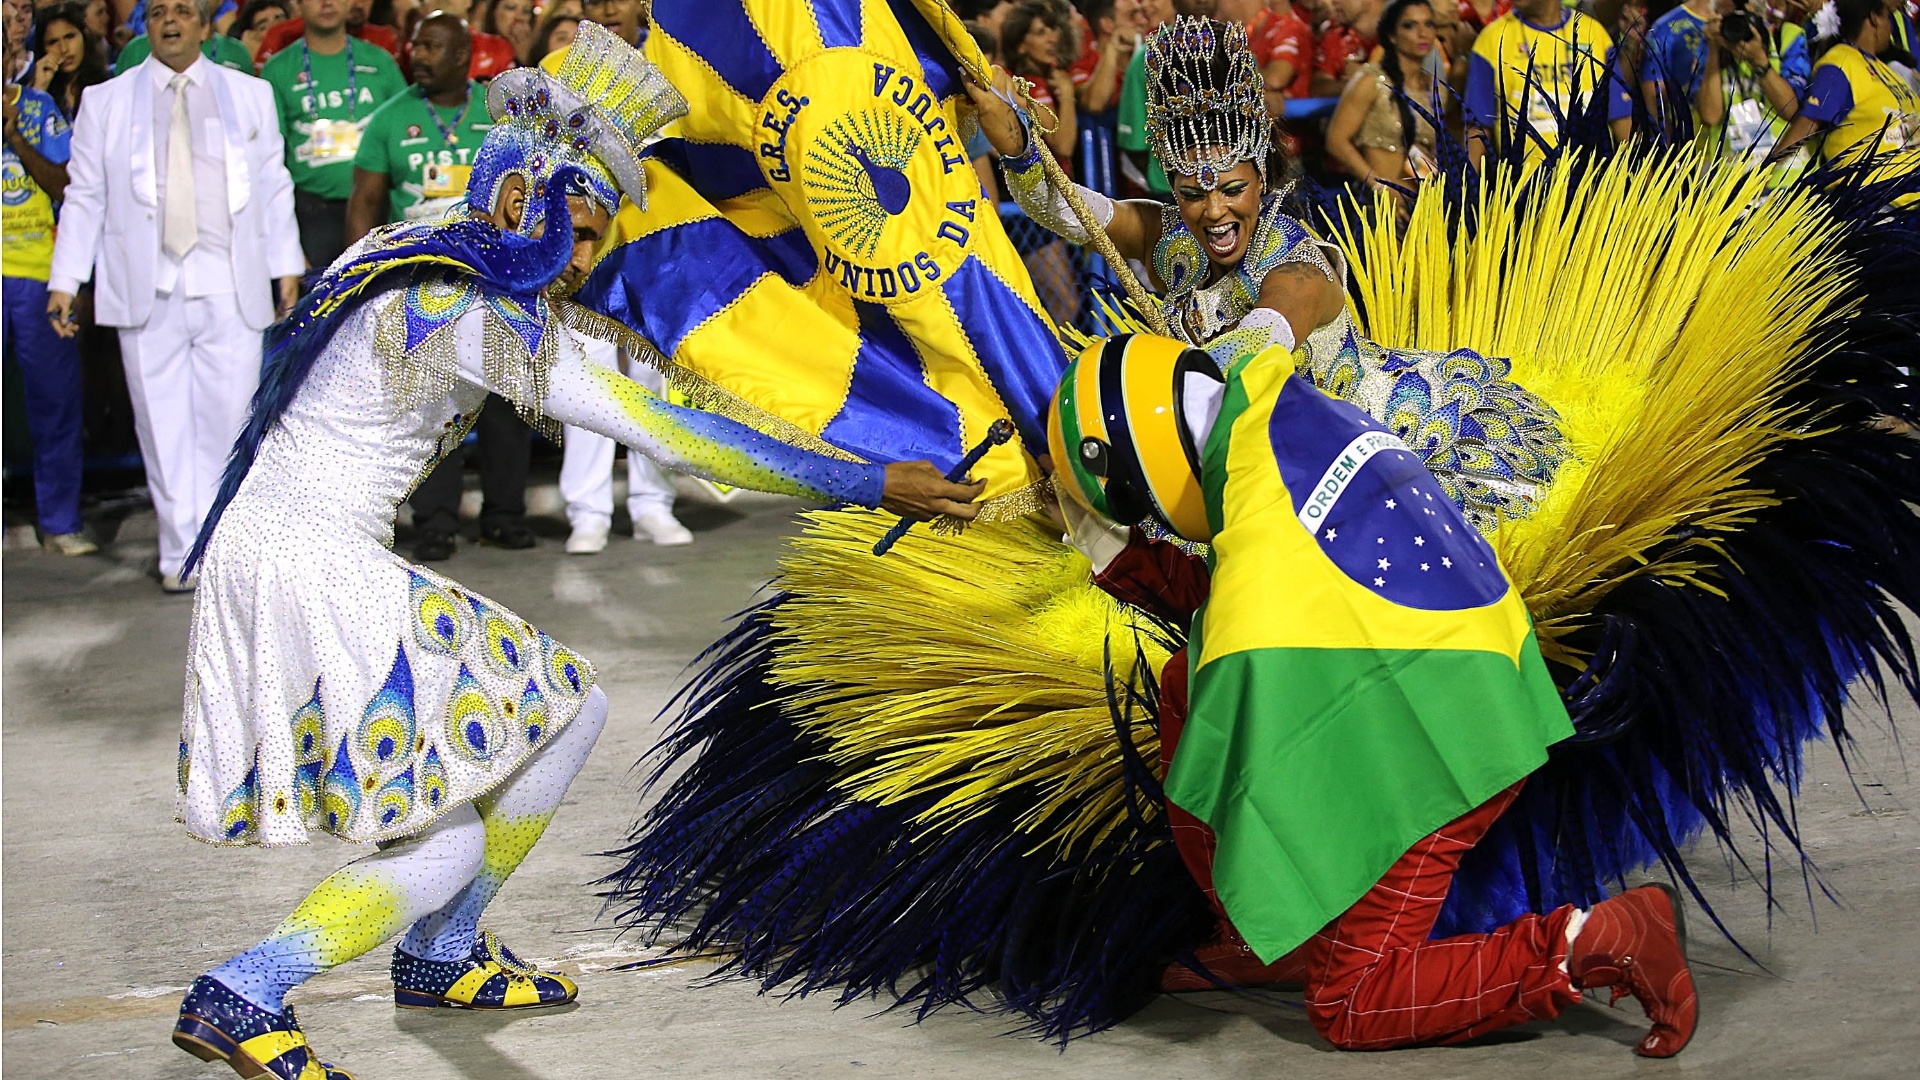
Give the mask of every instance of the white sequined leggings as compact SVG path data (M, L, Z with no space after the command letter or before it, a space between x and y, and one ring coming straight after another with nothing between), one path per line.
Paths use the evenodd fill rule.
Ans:
M280 1013L286 992L305 980L366 953L406 930L400 949L416 957L445 963L465 959L473 952L480 914L542 835L572 781L586 761L608 718L605 693L594 687L574 720L493 792L454 809L425 831L382 846L381 851L347 865L321 882L265 941L209 972L217 980L258 1007Z

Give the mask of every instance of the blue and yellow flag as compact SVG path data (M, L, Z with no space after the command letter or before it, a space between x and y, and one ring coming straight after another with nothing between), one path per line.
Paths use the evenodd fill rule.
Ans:
M1213 532L1211 597L1194 622L1189 715L1166 783L1168 798L1212 826L1218 837L1213 880L1229 917L1258 955L1269 962L1291 950L1357 901L1413 844L1522 779L1547 761L1547 747L1574 732L1543 659L1526 609L1486 542L1402 441L1357 407L1329 397L1295 372L1292 355L1275 348L1231 368L1221 412L1203 453L1203 485Z
M881 462L923 458L951 468L999 417L1013 419L1021 438L989 455L974 475L987 480L988 517L1013 516L1035 508L1030 488L1040 477L1029 456L1045 446L1045 410L1067 357L964 149L962 66L983 71L986 60L941 0L657 0L646 54L691 102L691 112L648 152L648 206L623 210L612 247L576 299L650 339L681 374L728 397L719 405L769 431Z

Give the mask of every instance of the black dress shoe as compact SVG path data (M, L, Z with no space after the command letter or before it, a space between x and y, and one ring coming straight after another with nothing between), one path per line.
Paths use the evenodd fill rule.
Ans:
M498 523L481 525L480 542L489 546L507 549L525 549L537 546L537 539L533 530L521 521L508 521Z
M443 561L450 558L456 549L456 539L452 534L437 532L424 532L417 538L412 550L414 561L423 562Z

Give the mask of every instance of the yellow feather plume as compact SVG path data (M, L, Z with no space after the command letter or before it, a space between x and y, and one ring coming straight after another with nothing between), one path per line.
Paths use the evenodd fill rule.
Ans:
M1610 589L1641 574L1712 589L1702 557L1772 497L1745 481L1749 466L1781 441L1811 434L1789 429L1781 399L1816 323L1845 315L1834 309L1847 274L1828 246L1836 227L1805 190L1766 193L1764 177L1687 154L1631 162L1622 157L1580 168L1561 168L1529 196L1540 203L1523 218L1514 211L1521 183L1514 175L1494 176L1480 192L1475 235L1450 242L1440 191L1424 189L1402 234L1383 193L1370 222L1335 236L1356 265L1351 289L1366 317L1361 330L1383 345L1445 350L1463 346L1513 360L1512 379L1554 406L1574 452L1530 518L1503 524L1493 541L1503 565L1526 599L1548 658L1579 663L1557 643Z
M870 548L893 522L879 513L841 512L806 514L807 530L787 548L780 585L794 595L774 616L782 640L773 669L773 681L796 692L787 708L829 743L828 759L847 769L838 786L848 797L885 803L938 791L942 797L920 820L929 827L950 827L982 813L1015 783L1037 783L1046 794L1016 827L1056 856L1097 843L1127 817L1118 777L1123 762L1107 704L1104 653L1111 641L1115 674L1124 679L1134 671L1136 632L1155 676L1169 654L1136 626L1136 616L1091 585L1088 562L1039 520L981 525L947 538L916 529L881 559ZM1140 754L1156 760L1158 740L1144 719L1134 738ZM1064 827L1052 819L1067 806L1076 810Z
M1573 452L1529 519L1505 522L1493 540L1506 570L1526 599L1548 657L1580 663L1559 641L1614 586L1639 574L1713 590L1704 556L1772 496L1747 482L1747 468L1778 443L1812 433L1790 428L1781 400L1814 326L1834 316L1847 270L1830 252L1833 224L1804 192L1765 193L1763 179L1688 156L1632 164L1621 159L1553 173L1524 219L1514 211L1518 181L1495 177L1481 193L1476 234L1450 239L1437 188L1424 191L1402 232L1384 198L1369 221L1334 236L1349 253L1366 333L1387 347L1468 348L1513 360L1512 378L1556 407ZM1046 797L1018 823L1033 849L1058 857L1100 841L1126 820L1120 749L1107 707L1103 656L1110 640L1117 674L1132 673L1138 639L1155 674L1166 657L1128 611L1090 585L1087 562L1038 519L979 526L953 538L913 532L883 559L869 552L890 521L877 513L813 513L783 562L774 681L794 694L786 707L827 742L844 795L883 803L938 793L919 823L941 829L976 818L1015 782L1038 782ZM1140 754L1156 761L1158 739L1144 722L1133 731ZM1129 324L1124 311L1106 311L1114 326Z

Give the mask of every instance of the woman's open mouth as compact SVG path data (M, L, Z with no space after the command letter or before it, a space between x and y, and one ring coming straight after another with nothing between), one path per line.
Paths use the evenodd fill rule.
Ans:
M1230 257L1239 246L1240 226L1237 222L1230 222L1219 225L1207 227L1204 231L1206 247L1211 255L1223 258Z

